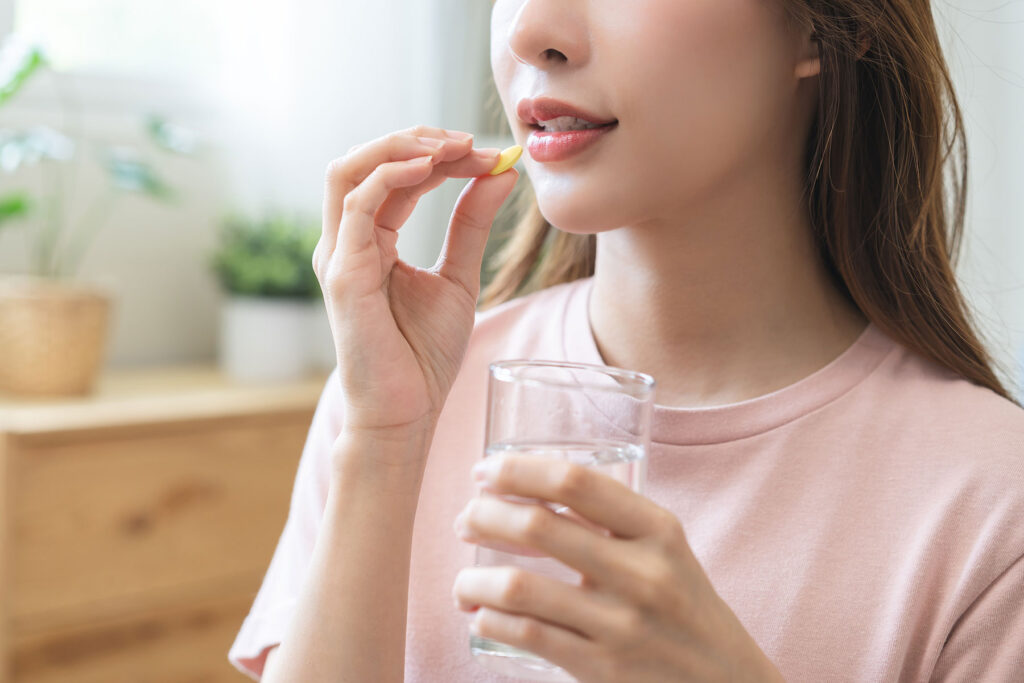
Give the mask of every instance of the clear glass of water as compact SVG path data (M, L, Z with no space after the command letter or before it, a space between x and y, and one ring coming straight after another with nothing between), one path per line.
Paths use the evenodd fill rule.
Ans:
M521 453L543 456L553 461L566 460L599 470L642 494L645 486L654 400L654 380L650 375L608 366L542 360L506 360L489 364L489 375L484 458L498 454ZM537 681L576 681L567 671L530 652L470 634L470 650L475 659L487 669L514 678ZM550 556L536 557L499 551L476 545L475 566L516 566L579 586L581 574ZM559 504L510 496L508 500L546 505L556 513L574 515L573 511Z

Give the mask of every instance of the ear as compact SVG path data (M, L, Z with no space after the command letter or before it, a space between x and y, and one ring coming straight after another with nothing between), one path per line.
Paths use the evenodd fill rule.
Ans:
M817 76L820 72L821 66L819 48L819 43L816 32L810 31L803 35L797 63L793 74L799 79Z

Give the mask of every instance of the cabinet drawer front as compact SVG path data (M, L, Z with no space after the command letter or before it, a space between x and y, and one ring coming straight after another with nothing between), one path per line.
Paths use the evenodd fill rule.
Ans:
M209 683L244 683L250 679L234 669L227 659L227 653L250 605L248 600L235 598L209 601L156 612L132 619L101 621L93 624L42 632L16 639L13 650L13 683L138 683L182 683L187 681Z
M292 486L312 414L303 418L225 423L211 429L198 422L192 429L155 429L145 435L18 449L11 453L11 527L12 616L17 627L51 623L61 613L122 614L152 598L160 602L178 586L204 584L223 586L234 578L245 583L239 590L251 590L265 571L286 519Z

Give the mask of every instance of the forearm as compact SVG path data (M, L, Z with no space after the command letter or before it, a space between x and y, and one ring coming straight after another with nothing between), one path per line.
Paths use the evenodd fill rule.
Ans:
M272 682L369 681L396 683L403 680L408 585L413 526L422 476L422 464L431 438L426 435L419 439L397 441L342 437L335 445L334 464L323 520L294 618L275 657Z

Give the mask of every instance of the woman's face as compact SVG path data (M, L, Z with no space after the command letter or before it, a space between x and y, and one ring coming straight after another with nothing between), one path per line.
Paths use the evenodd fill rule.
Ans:
M502 103L517 143L525 146L533 128L516 115L520 99L546 96L565 101L608 119L618 119L618 126L585 150L559 162L539 162L526 151L523 158L543 215L555 226L568 232L592 233L649 222L679 223L689 208L757 168L780 168L780 158L802 143L806 124L798 102L797 65L807 47L776 0L493 0L491 30L491 64Z

